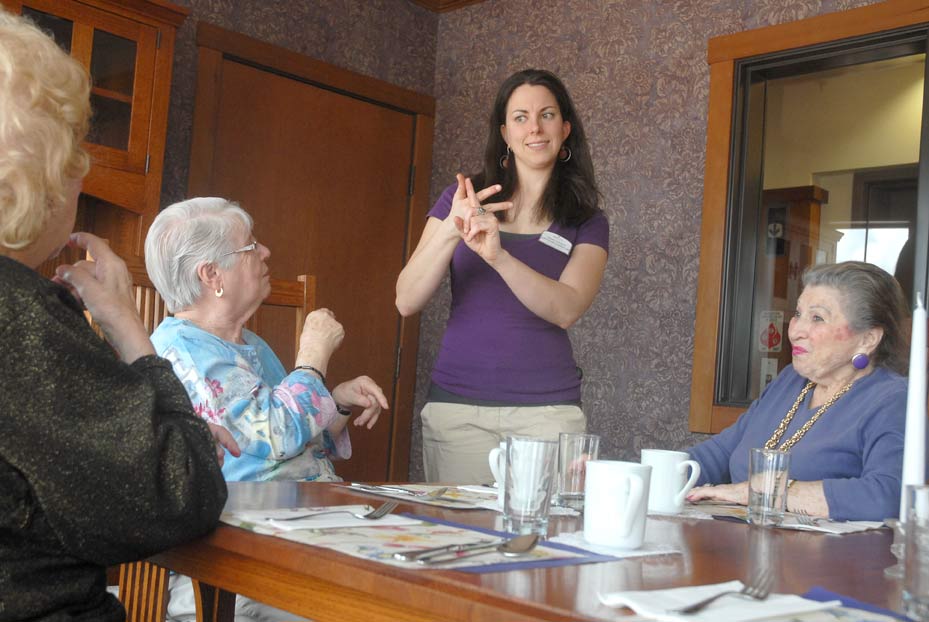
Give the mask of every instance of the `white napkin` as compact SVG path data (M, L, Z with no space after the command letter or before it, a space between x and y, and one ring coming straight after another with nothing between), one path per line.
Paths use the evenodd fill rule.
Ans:
M486 500L477 499L470 501L474 506L499 512L502 512L502 508L497 504L497 492L496 487L477 485L458 485L457 489L488 496ZM579 512L571 508L556 505L552 505L549 510L549 516L580 516Z
M798 530L819 532L840 535L865 531L883 527L883 522L875 521L835 521L820 519L816 519L814 525L807 525L801 524L795 516L787 515L777 527Z
M292 508L236 511L228 513L239 519L259 525L265 525L283 531L290 531L304 529L319 529L353 527L366 527L411 525L420 524L419 520L391 514L376 520L363 519L355 517L348 513L328 514L287 521L275 520L287 517L326 511L339 510L363 514L371 510L372 506L362 505L344 505L304 508Z
M670 611L693 603L721 592L742 589L743 585L740 581L731 581L726 583L659 590L618 592L607 594L598 594L600 601L607 606L632 608L639 615L666 622L745 622L789 615L796 615L840 606L840 601L823 602L808 600L796 595L772 594L764 602L737 595L722 597L696 614L677 614Z
M497 491L496 486L484 485L459 485L455 487L462 490L489 496L493 497L495 499L497 495Z
M564 532L548 539L549 541L563 544L584 550L599 554L612 556L618 558L626 558L681 553L675 546L656 541L646 540L640 548L634 549L623 549L594 544L586 541L583 537L583 531L570 533Z

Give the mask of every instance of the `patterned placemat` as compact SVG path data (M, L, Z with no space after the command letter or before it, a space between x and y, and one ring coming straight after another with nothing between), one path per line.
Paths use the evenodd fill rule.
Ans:
M222 522L258 533L337 551L352 556L411 570L456 570L475 573L498 572L608 561L615 561L614 557L594 553L561 544L545 542L521 557L507 557L495 552L434 566L426 566L412 562L404 562L392 558L395 552L508 537L512 534L411 514L401 515L418 520L417 524L405 525L318 529L282 530L266 523L249 520L249 515L233 511L222 513Z

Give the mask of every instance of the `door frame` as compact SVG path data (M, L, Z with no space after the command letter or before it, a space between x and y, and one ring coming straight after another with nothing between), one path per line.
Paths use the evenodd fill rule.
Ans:
M408 217L404 247L404 263L408 261L425 224L429 202L435 111L435 98L384 81L341 68L253 38L200 21L197 27L197 40L199 60L187 196L204 196L212 186L213 155L218 117L218 89L221 84L223 59L230 59L276 73L291 76L319 87L387 106L411 114L414 118L413 168L408 199ZM389 480L404 481L408 479L420 324L419 314L404 319L398 312L398 343L393 391L388 396L392 405L392 412L387 471Z

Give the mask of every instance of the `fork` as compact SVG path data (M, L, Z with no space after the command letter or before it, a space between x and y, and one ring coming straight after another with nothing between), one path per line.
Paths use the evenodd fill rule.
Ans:
M397 501L389 501L365 513L358 513L347 510L328 510L304 514L290 517L272 519L276 521L291 521L325 515L338 514L349 514L360 519L377 520L391 513L399 504Z
M729 595L740 595L747 596L753 599L760 600L766 599L770 593L773 581L773 576L770 569L765 569L757 575L752 583L746 585L740 590L735 590L725 591L687 606L674 610L673 613L688 614L696 613L702 610L711 603L724 596Z
M795 516L798 523L805 526L819 526L819 518L811 516L805 510L799 509L795 511Z

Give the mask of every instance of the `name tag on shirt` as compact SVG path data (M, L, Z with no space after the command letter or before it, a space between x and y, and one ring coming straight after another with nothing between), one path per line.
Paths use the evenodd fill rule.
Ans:
M573 245L569 240L557 234L550 231L545 231L540 236L539 242L569 256Z

